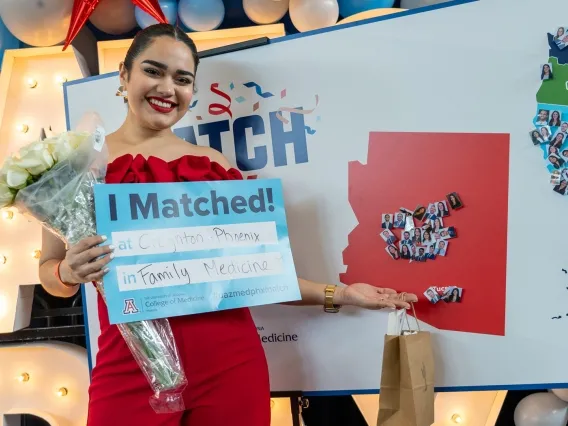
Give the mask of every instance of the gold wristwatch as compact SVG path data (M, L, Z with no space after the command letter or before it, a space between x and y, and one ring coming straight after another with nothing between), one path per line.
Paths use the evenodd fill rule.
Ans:
M333 303L333 299L335 294L336 286L332 285L326 285L325 290L324 311L328 313L337 313L341 307L340 305L337 305Z

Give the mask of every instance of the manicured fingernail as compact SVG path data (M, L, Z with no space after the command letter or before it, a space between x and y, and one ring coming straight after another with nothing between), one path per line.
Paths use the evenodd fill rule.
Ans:
M113 254L112 252L109 256L110 259L113 259L115 256L114 252Z
M114 251L115 250L115 246L114 245L110 245L108 246L109 250Z
M107 236L103 235L101 237L103 242L107 240Z
M110 270L109 268L105 268L103 271L104 274L108 273Z

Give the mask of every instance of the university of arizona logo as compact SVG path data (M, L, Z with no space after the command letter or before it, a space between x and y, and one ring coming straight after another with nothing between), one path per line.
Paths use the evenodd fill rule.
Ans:
M123 314L127 315L132 314L138 313L139 311L135 304L134 299L125 299L124 301L124 305Z

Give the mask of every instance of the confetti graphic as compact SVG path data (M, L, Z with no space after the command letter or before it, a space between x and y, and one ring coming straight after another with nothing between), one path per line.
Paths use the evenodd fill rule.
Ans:
M258 176L256 175L249 175L248 174L247 179L257 179Z
M560 319L563 317L561 316L554 316L556 317L552 317L552 319Z
M231 82L229 86L230 90L233 90L234 88L235 87L233 82Z
M280 94L280 98L282 99L282 98L286 97L287 92L286 89L283 89Z
M197 117L196 115L196 119L199 121L203 120L202 119L202 117L198 115Z
M195 100L195 101L191 103L189 108L190 110L194 108L196 108L194 107L198 104L198 100Z
M253 111L254 111L258 110L260 105L259 102L256 102L253 106Z
M214 115L221 115L227 113L232 119L232 113L230 109L231 105L231 97L222 91L218 89L219 83L212 83L210 87L211 92L224 98L229 102L228 106L218 103L211 103L208 108L209 114Z
M247 98L242 97L244 96L240 96L236 98L235 97L235 101L239 103L241 103L247 100L245 99Z
M272 93L268 92L263 92L261 86L256 83L251 81L251 82L244 83L243 85L248 88L255 88L256 93L260 96L264 98L268 98L274 96Z
M316 130L306 125L305 128L306 132L310 135L312 135L316 133Z
M304 110L293 108L287 107L283 107L279 108L277 113L276 114L276 118L285 124L289 124L289 120L282 116L281 112L285 112L296 113L300 114L305 115L311 114L317 107L319 103L319 95L315 95L315 97L316 103L314 108L310 110Z

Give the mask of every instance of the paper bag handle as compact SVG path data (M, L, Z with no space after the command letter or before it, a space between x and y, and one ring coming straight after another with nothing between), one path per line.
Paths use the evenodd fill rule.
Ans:
M420 328L417 318L413 302L409 302L412 310L413 316L415 320L417 329L417 331L421 331ZM412 331L412 328L408 319L408 316L405 311L404 315L408 326L408 331ZM402 299L400 300L405 300L407 292L403 292L398 296Z

